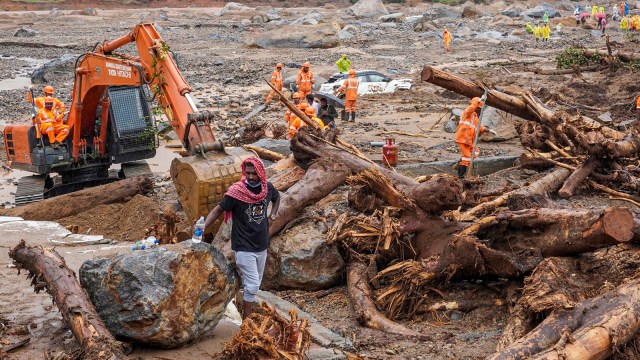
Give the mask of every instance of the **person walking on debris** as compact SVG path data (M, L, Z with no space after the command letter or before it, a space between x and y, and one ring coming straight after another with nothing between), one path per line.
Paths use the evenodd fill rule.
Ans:
M623 17L620 23L620 27L622 32L625 32L628 28L628 17L624 16L626 17Z
M536 24L536 25L533 30L533 33L535 37L537 43L540 39L541 33L541 29L539 25L540 24Z
M355 122L356 118L356 111L357 93L359 85L359 82L356 78L356 71L352 69L349 72L349 78L343 81L343 85L336 91L339 93L345 92L345 111L346 115L344 121L350 121ZM351 117L351 120L348 118Z
M57 108L53 107L55 102L53 97L47 96L44 101L44 108L40 109L37 116L37 120L39 123L41 135L47 135L50 143L55 150L61 145L68 135L71 127L63 123L63 119L64 113L60 113Z
M301 99L305 99L307 95L312 92L312 87L315 82L313 73L310 69L310 62L305 62L302 67L297 77L296 82Z
M269 220L274 220L279 208L280 198L279 193L271 183L267 181L266 172L262 161L255 157L250 157L241 162L242 176L240 181L233 184L229 187L220 203L209 214L205 222L205 229L209 226L224 212L225 222L232 217L231 245L235 255L235 262L242 276L243 288L243 298L242 315L243 319L249 317L252 313L256 296L259 290L263 275L267 257L267 250L269 246ZM269 203L273 203L271 213L267 217L267 210Z
M525 28L526 32L530 34L533 34L533 28L531 24L531 22L527 22Z
M624 12L623 12L625 16L628 16L629 14L629 6L627 2L624 2Z
M543 15L543 22L544 24L548 24L549 20L549 17L547 12L545 11Z
M346 54L343 54L341 58L335 63L340 73L347 73L349 70L352 63L350 59L348 59Z
M545 24L541 30L541 33L543 41L548 41L550 37L550 32L551 32L550 28L548 24Z
M443 32L443 38L446 52L450 50L450 45L452 38L451 34L447 28L445 27L444 31Z
M482 108L483 104L480 98L475 97L471 99L470 104L464 111L459 121L455 137L455 141L459 146L461 154L461 159L457 168L459 178L464 178L471 160L471 154L479 121L478 112ZM484 126L480 126L480 135L486 131L495 135L497 133L493 130L489 129ZM479 154L479 148L476 147L474 158L477 158Z
M616 21L620 19L620 15L618 7L614 4L612 8L612 20Z
M274 87L279 91L282 92L283 84L281 71L283 66L281 63L277 63L279 64L276 64L276 68L272 73L271 78L271 82ZM275 90L272 89L268 96L266 100L266 105L268 105L271 101L273 97L276 93Z
M326 98L320 98L320 108L318 113L323 122L330 128L333 129L335 128L335 119L338 115L336 110L333 106L329 104Z
M606 31L606 27L607 23L605 18L602 18L601 20L602 36L604 36Z
M595 3L591 10L591 17L594 18L597 13L598 7Z

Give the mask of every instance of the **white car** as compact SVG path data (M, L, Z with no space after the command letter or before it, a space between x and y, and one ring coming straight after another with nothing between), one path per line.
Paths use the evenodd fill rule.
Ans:
M360 83L358 89L358 95L385 93L393 93L397 90L408 90L412 87L411 79L393 79L377 71L369 70L365 70L363 71L356 71L356 77ZM319 92L327 93L331 93L337 90L350 75L347 73L338 73L333 75L320 87Z

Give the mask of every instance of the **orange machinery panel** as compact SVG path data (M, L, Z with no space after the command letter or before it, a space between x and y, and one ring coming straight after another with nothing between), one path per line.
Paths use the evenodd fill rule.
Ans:
M29 144L28 132L31 125L8 125L4 130L4 140L5 150L9 161L13 163L21 163L31 165L32 163Z

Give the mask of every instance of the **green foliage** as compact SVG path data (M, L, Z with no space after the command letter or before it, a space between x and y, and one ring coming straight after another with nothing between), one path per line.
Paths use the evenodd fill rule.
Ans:
M625 65L623 65L625 68L635 72L640 71L640 61L632 61L628 62L623 64Z
M576 66L583 66L595 64L600 63L603 57L597 54L592 56L588 58L584 55L584 50L582 49L572 47L564 48L564 51L556 57L556 65L558 69L570 69Z

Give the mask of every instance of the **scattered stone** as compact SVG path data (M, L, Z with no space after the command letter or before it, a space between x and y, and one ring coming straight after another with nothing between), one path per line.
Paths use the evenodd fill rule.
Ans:
M450 19L456 19L461 18L461 13L456 12L452 10L449 6L435 6L435 5L423 14L423 19L426 20Z
M86 260L79 270L80 281L106 326L114 336L133 342L165 348L175 348L196 340L204 333L215 327L224 314L226 306L238 289L239 283L237 273L222 254L214 247L205 243L193 244L190 241L108 257Z
M382 23L378 25L381 27L384 28L396 28L399 26L395 23Z
M481 16L482 14L478 7L474 5L468 5L463 8L462 13L462 18L475 18Z
M403 19L403 22L406 23L413 24L417 22L421 19L422 19L422 15L419 15L415 16L408 16Z
M344 30L340 30L337 35L337 38L340 40L348 40L353 38L354 36L349 32Z
M43 84L51 82L55 77L69 77L69 74L73 74L76 58L77 60L78 55L70 54L65 54L60 57L51 61L36 69L31 76L32 83L37 84Z
M164 10L159 10L158 15L159 13L159 20L162 21L167 21L169 20L167 12Z
M272 9L272 10L266 13L265 15L266 17L268 22L271 21L277 21L282 19L281 17L275 9Z
M292 22L291 25L316 25L321 22L324 16L320 13L315 10L311 12L306 14L302 17Z
M331 48L339 46L340 42L336 36L334 29L331 25L313 25L302 27L296 26L286 27L264 32L254 37L248 39L245 43L248 48L261 48L265 49L274 48Z
M531 9L526 10L521 13L521 17L525 20L542 19L545 12L546 12L549 18L553 18L562 16L557 10L547 3L543 3L542 5L539 5Z
M381 0L361 0L347 9L347 14L354 16L357 18L372 18L384 15L390 14L384 5Z
M511 17L516 17L520 16L520 10L512 8L508 8L510 9L503 10L500 14L506 16Z
M32 37L36 35L36 33L34 30L21 28L16 31L13 36L16 37Z
M98 14L97 10L95 8L87 7L89 8L84 8L82 11L82 15L89 16L97 16Z
M50 9L49 16L54 17L60 16L61 12L58 8L53 8L51 11Z
M227 15L236 14L249 13L253 11L253 9L245 5L239 3L233 2L228 2L222 9L220 13L220 15Z
M393 13L388 15L384 15L379 17L378 20L382 22L402 22L404 18L404 13L399 12L397 13Z
M613 120L610 112L608 111L598 116L597 119L605 123L611 123Z
M455 133L457 130L457 126L458 122L457 122L455 117L453 115L446 123L445 121L444 128L445 132L450 133Z
M498 109L492 107L488 107L483 111L482 125L487 127L496 131L498 135L494 135L486 132L481 136L481 141L487 141L496 142L509 140L517 137L518 135L514 125L517 121L513 120L522 120L522 119Z

